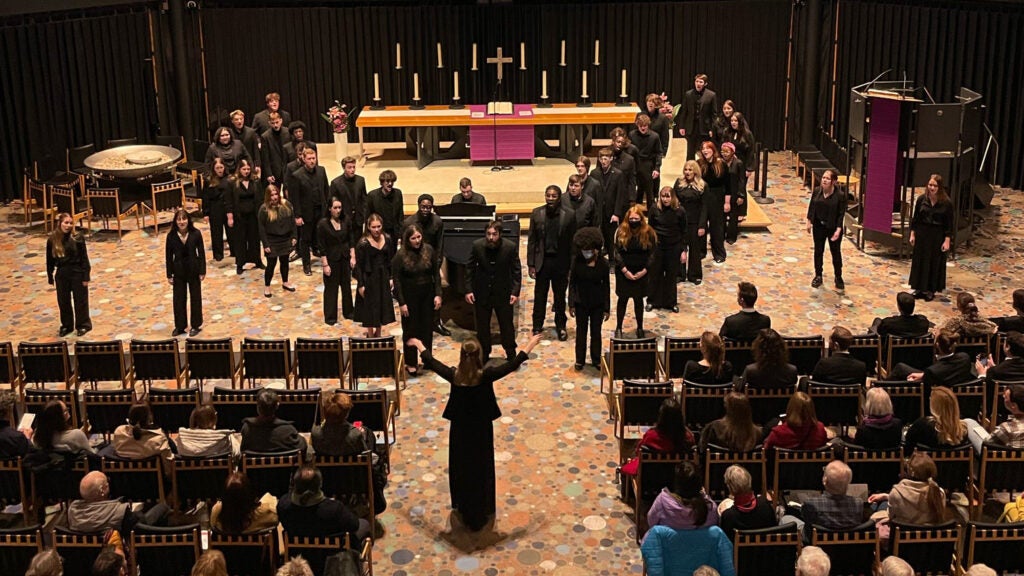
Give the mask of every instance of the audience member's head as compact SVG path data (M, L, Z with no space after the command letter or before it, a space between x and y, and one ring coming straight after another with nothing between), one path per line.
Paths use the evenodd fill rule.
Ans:
M936 482L937 472L937 465L930 456L921 452L914 452L904 465L904 475L907 479L928 484L925 500L921 505L929 510L934 518L944 521L947 517L945 496L941 488Z
M823 475L823 484L826 492L833 495L845 495L852 479L852 471L848 465L838 460L834 460L825 467Z
M1024 315L1024 289L1016 289L1012 294L1012 305L1014 310L1020 315Z
M752 450L760 441L760 432L758 428L753 422L752 411L749 399L745 394L737 392L729 392L723 400L725 409L724 421L725 425L721 434L721 438L727 449L746 452Z
M759 331L752 345L753 358L756 365L763 370L768 369L779 368L788 364L788 348L785 341L779 333L771 328L764 328Z
M758 296L757 288L753 283L747 282L740 282L738 285L738 303L744 308L752 308L755 306Z
M936 356L946 356L954 353L960 338L957 333L949 330L941 330L935 338L934 348Z
M25 576L63 576L63 561L54 548L48 548L36 554L31 560L27 570Z
M219 550L208 550L200 556L193 568L190 576L228 576L225 557Z
M724 483L733 498L752 492L752 478L749 472L743 466L737 465L731 465L726 470L724 474Z
M191 412L189 422L189 428L196 429L215 429L217 424L217 413L213 406L207 405L203 405L196 408Z
M848 328L841 326L835 326L830 336L830 348L834 351L840 351L844 352L849 349L853 342L853 334Z
M292 481L291 499L294 503L301 506L312 506L325 499L322 490L322 475L320 471L313 466L303 465L293 474Z
M900 315L905 316L910 316L914 314L916 302L913 294L904 291L897 294L897 305Z
M807 425L812 425L817 423L816 414L813 402L807 393L798 391L791 396L787 404L785 420L787 424L793 427L799 427Z
M298 556L291 559L279 568L275 576L313 576L313 572L307 561L300 556Z
M993 569L984 564L974 564L965 572L965 576L998 576L998 573Z
M13 408L17 402L17 396L12 390L0 390L0 421L5 420L8 422L13 422L14 415Z
M720 335L712 331L704 331L701 336L699 347L702 357L708 364L715 376L721 375L722 367L724 363L724 344Z
M958 400L952 390L945 386L934 387L930 395L929 407L935 430L941 442L948 445L958 445L963 441L966 434L966 427L961 419Z
M218 519L223 531L230 534L241 534L247 529L251 521L252 514L259 504L257 495L245 473L237 471L229 474L226 481L224 492L222 496L220 513Z
M346 422L353 407L353 404L350 396L344 392L336 391L333 395L329 396L324 406L324 418L327 423L339 425Z
M886 390L881 387L876 386L869 389L866 395L865 406L865 413L867 417L878 418L894 414L891 399Z
M831 568L829 556L822 549L816 546L804 546L801 551L796 564L796 576L828 576Z
M265 388L259 392L256 399L258 416L268 419L272 419L276 417L276 412L279 405L279 395L274 390Z
M42 411L35 419L35 432L33 436L34 442L41 448L48 450L54 449L54 436L71 429L70 418L70 413L67 407L61 400L50 400L44 407Z
M720 574L717 570L712 567L706 565L702 565L693 571L693 576L720 576Z
M110 486L108 478L103 472L97 471L93 471L86 474L80 482L80 495L82 499L88 502L96 502L108 499Z
M127 572L126 558L113 547L107 547L99 553L92 566L92 576L125 576Z
M1015 358L1024 357L1024 334L1016 331L1011 331L1007 333L1005 341L1006 343L1005 348L1009 355Z
M707 519L708 509L703 493L702 473L691 461L684 461L675 466L675 475L673 485L673 493L686 505L693 510L693 521L696 526L702 526Z
M133 404L129 410L128 423L132 428L132 435L135 440L141 440L143 431L153 428L153 423L152 412L148 403L144 401Z
M890 556L881 563L881 576L914 576L915 573L912 567L904 560L895 556Z
M956 299L956 306L958 311L962 314L966 313L966 308L967 304L971 303L975 303L975 297L970 293L965 291L957 294Z
M686 446L686 426L681 404L674 398L667 398L660 404L657 420L655 427L659 434L672 440L673 445L677 451L683 450Z
M1005 389L1003 396L1005 405L1008 411L1017 416L1024 412L1024 385L1016 384Z

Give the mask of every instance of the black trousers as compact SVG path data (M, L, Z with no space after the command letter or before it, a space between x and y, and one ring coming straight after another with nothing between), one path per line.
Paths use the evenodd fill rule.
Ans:
M654 206L657 191L654 187L654 181L652 174L654 167L654 161L650 159L641 160L637 159L636 169L637 171L637 186L636 203L646 201L647 207Z
M232 254L234 255L237 268L241 268L245 263L250 262L262 265L262 261L257 218L256 213L248 213L234 212L234 231L231 241Z
M282 284L288 282L289 268L289 259L288 255L278 257L268 256L266 267L264 271L264 279L266 288L270 286L278 260L280 262L281 268L281 272Z
M815 222L812 227L812 233L814 244L814 256L815 276L822 276L823 270L823 261L825 244L827 240L830 250L835 278L842 278L842 264L841 243L843 238L842 233L836 241L831 240L831 235L835 233L835 229L829 229Z
M203 323L203 307L201 289L201 281L198 276L191 278L184 278L176 276L173 279L173 305L175 329L181 331L190 325L192 329L200 328ZM191 302L191 311L190 324L187 312L187 302L190 298Z
M730 202L731 207L730 211L727 215L726 232L726 240L733 242L737 240L739 232L739 217L746 216L748 199L746 193L746 178L741 178L740 185L744 188L738 192L734 190ZM738 200L742 198L744 203L739 204Z
M680 273L680 256L682 252L682 247L679 243L670 245L658 245L652 266L649 271L650 277L648 288L648 303L656 308L671 308L677 304L676 278Z
M82 284L84 275L77 272L68 272L62 273L59 268L54 277L61 327L66 330L77 329L91 329L92 325L89 312L89 296L88 287Z
M687 261L685 273L685 279L689 281L694 281L702 278L702 265L703 251L706 244L706 237L702 237L698 235L699 225L692 225L688 224L687 229L686 247L687 255Z
M557 256L546 256L544 264L540 268L537 273L534 296L534 306L532 318L532 330L537 331L542 331L546 312L548 292L549 288L553 291L552 311L554 312L556 329L564 329L567 323L566 306L566 296L568 284L568 272L561 270L557 263Z
M337 261L329 260L328 264L331 270L331 276L323 275L324 289L323 309L325 322L332 324L337 322L338 317L338 296L340 288L342 299L341 307L344 318L352 318L354 309L352 297L351 280L351 272L348 258Z
M604 249L607 254L611 255L613 250L615 233L617 229L618 225L609 222L612 215L611 212L603 217L600 225L600 229L602 233L604 242Z
M707 189L703 196L708 215L708 221L706 238L710 238L711 249L712 255L715 260L726 260L725 237L725 225L724 196L721 189Z
M214 259L218 261L224 259L224 234L226 222L226 214L222 202L216 202L210 207L209 220L211 239L211 243Z
M696 155L699 154L701 145L704 140L709 138L706 134L702 134L696 131L692 131L688 130L685 138L687 142L687 146L686 159L689 160L695 159Z
M588 330L589 332L589 344L591 363L596 366L600 366L602 346L601 326L604 320L605 312L602 307L588 308L578 305L575 308L576 327L575 358L575 364L584 364L585 360L588 341Z
M516 354L515 332L513 320L513 307L506 298L503 302L494 302L482 303L478 300L474 305L474 315L477 338L481 346L482 355L485 362L490 355L492 350L491 317L492 311L497 317L499 327L501 344L507 358L513 358Z
M402 331L402 341L405 342L412 338L417 338L422 342L428 351L432 351L432 346L434 319L434 313L433 304L434 294L433 290L425 288L417 290L410 290L403 295L410 315L401 317ZM419 354L416 348L407 346L404 353L406 365L414 367L418 366Z
M308 268L311 264L311 250L319 254L319 249L316 237L316 220L310 220L304 219L304 224L297 229L298 239L298 251L304 268ZM316 207L313 214L319 214L321 211L320 207Z

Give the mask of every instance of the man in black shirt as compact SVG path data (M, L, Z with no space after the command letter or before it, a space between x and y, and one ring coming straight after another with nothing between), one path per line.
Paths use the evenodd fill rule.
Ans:
M304 122L296 120L286 126L289 132L290 137L290 141L284 145L284 150L287 162L295 161L298 157L298 152L297 147L299 143L303 143L308 147L317 150L315 142L304 139L306 127Z
M1007 332L1011 331L1024 332L1024 289L1016 289L1012 294L1012 305L1017 315L995 318L990 319L996 323L1000 332Z
M606 251L610 253L614 245L613 240L616 229L623 218L628 207L628 200L625 175L612 165L613 151L609 148L602 148L599 152L599 167L594 169L591 173L591 178L601 185L600 199L597 203L599 210L599 219L604 238Z
M629 138L637 149L638 153L635 159L636 163L637 185L637 203L645 199L647 207L653 207L655 203L655 180L659 179L663 153L663 147L658 134L650 130L651 120L646 114L639 114L636 120L636 128L629 133Z
M367 200L366 216L375 213L381 216L383 229L396 243L399 239L398 232L404 218L402 193L400 189L394 187L397 177L393 171L389 169L381 172L379 177L380 187L369 192Z
M459 182L460 192L452 197L450 204L465 203L469 203L482 205L486 205L486 200L484 196L474 191L471 179L464 177Z
M231 125L229 128L233 139L238 140L242 143L254 163L254 177L261 177L261 162L262 164L260 133L253 129L245 125L245 115L243 111L239 110L235 110L230 113Z
M513 320L514 307L519 298L522 279L520 259L517 244L501 237L503 231L501 221L490 221L485 231L485 237L473 243L466 269L469 292L465 297L466 301L474 306L475 326L483 357L486 361L492 349L490 320L493 311L498 320L501 343L507 358L511 360L516 354L515 330Z
M771 320L769 316L757 312L754 308L758 297L758 293L755 285L748 282L739 282L738 287L738 303L741 307L741 311L726 318L720 330L720 336L730 339L752 341L761 329L771 328Z
M556 332L560 341L567 341L566 293L572 252L572 240L576 230L576 220L574 212L563 207L561 203L561 189L554 184L545 189L545 205L534 209L531 215L528 243L528 268L530 277L536 279L532 320L533 334L539 334L543 328L549 287L553 290L554 300L551 306L555 316ZM610 150L607 160L610 162Z
M576 221L577 229L585 227L595 226L597 222L596 209L596 205L593 199L583 193L582 186L582 180L580 176L574 174L569 177L568 186L568 193L562 196L562 202L563 206L574 211L576 215Z
M848 350L853 341L853 333L848 329L841 326L835 326L830 336L830 348L832 352L830 356L820 360L813 369L812 378L815 382L834 384L864 384L867 376L866 363L850 355Z
M286 111L280 109L280 93L272 92L265 95L266 109L254 115L252 127L258 134L261 134L270 127L269 122L269 117L270 113L275 112L279 113L285 126L290 126L291 122L291 115Z
M342 199L343 208L351 218L358 232L362 231L366 219L367 191L364 177L356 174L356 167L357 161L355 157L347 156L342 160L343 174L335 178L330 185L330 196Z
M907 292L899 292L896 299L899 314L882 319L876 318L871 327L868 328L869 333L877 333L883 340L891 336L902 338L926 336L932 324L924 315L914 314L916 302L913 295Z
M294 209L299 238L298 253L302 260L304 273L308 276L312 276L310 251L315 252L319 257L319 251L315 235L315 229L319 219L325 215L324 205L329 188L325 169L317 164L317 152L310 148L306 148L302 155L303 166L292 174L287 186L289 197Z
M583 193L593 199L595 204L595 216L599 221L602 209L600 204L601 198L602 186L596 179L590 178L591 164L591 160L586 155L582 155L577 160L575 164L577 174L580 178ZM597 225L597 219L594 224Z
M289 129L283 128L283 122L279 114L275 112L270 114L270 128L261 134L262 144L261 148L262 156L262 175L265 182L281 186L284 181L287 160L284 148L286 144L290 143Z
M629 204L643 200L637 195L638 183L636 160L639 154L637 147L631 142L623 128L617 127L610 132L611 148L613 153L612 166L620 170L625 178L625 188Z
M718 113L719 109L715 92L706 88L708 77L704 74L697 74L694 79L694 89L688 90L684 96L680 111L681 119L678 125L680 135L685 137L687 141L687 158L692 159L696 157L704 140L712 140L715 117Z

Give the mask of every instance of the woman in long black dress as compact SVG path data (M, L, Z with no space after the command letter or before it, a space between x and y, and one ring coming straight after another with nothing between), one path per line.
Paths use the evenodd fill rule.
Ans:
M244 265L250 262L255 263L256 267L263 270L264 266L260 254L257 212L257 205L263 198L264 190L259 178L254 178L252 161L242 159L235 174L234 183L224 203L227 213L227 223L230 233L232 254L235 258L237 274L242 274Z
M654 253L654 260L650 269L649 293L646 310L650 311L655 308L668 309L678 313L676 279L680 272L681 265L685 260L683 245L687 228L687 217L671 187L666 186L659 191L658 202L651 208L649 223L657 234L658 248Z
M633 300L634 308L637 324L636 334L639 339L645 337L643 326L643 300L648 291L648 272L652 265L658 242L656 233L646 222L643 213L643 206L635 205L627 211L625 219L616 232L614 251L617 305L615 337L621 339L623 322L629 300Z
M727 167L721 157L717 146L712 141L704 141L701 146L699 164L705 185L704 199L708 215L708 231L710 238L712 254L715 264L722 264L726 261L725 236L726 215L731 209L732 180Z
M205 248L202 235L195 227L186 210L179 208L174 214L174 227L167 235L165 251L166 271L169 282L173 288L173 306L175 327L172 333L172 338L181 335L189 325L189 318L187 312L187 300L191 298L191 329L188 336L194 336L199 333L203 324L203 310L201 284L206 274L206 261Z
M698 163L694 160L687 160L684 165L682 177L676 180L674 191L686 215L687 228L685 239L686 264L685 279L697 285L702 284L702 267L703 251L706 244L706 238L707 209L704 199L705 186Z
M77 335L81 336L92 329L88 302L91 267L84 237L75 232L73 219L68 213L60 213L57 218L58 224L48 238L46 246L46 268L48 283L56 288L61 325L58 333L60 337L66 336L77 328Z
M932 174L927 184L926 193L917 199L911 225L910 240L913 250L909 284L915 291L915 297L931 301L935 292L942 292L945 288L947 254L950 248L953 231L953 206L944 187L942 176L938 174Z
M414 223L407 226L403 234L402 247L392 260L392 277L401 315L403 340L416 338L424 342L427 350L432 350L432 338L434 323L434 311L439 310L441 305L440 259L434 258L433 248L423 240L423 231L419 224ZM411 375L418 374L418 364L415 350L407 346L405 352L406 371Z
M449 399L442 416L451 422L449 449L449 480L452 508L457 511L466 527L475 532L481 530L496 512L493 421L501 416L494 392L494 382L517 369L541 340L542 334L535 334L513 359L497 365L484 366L479 342L473 338L463 342L458 367L454 368L435 360L425 344L414 337L405 344L418 350L425 366L453 385Z
M297 231L293 209L290 203L281 197L279 188L274 184L266 185L265 200L258 213L258 224L259 234L267 260L264 276L264 297L272 297L270 286L276 266L279 262L283 290L296 292L295 286L288 281L289 269L289 256L297 243Z
M391 277L391 263L395 251L393 240L383 232L383 220L379 214L371 213L366 222L366 232L355 248L356 262L354 273L357 283L357 291L354 315L366 330L366 338L381 336L381 326L395 322L392 300L393 281Z
M324 293L323 311L326 324L333 325L337 324L338 308L338 294L340 288L342 296L342 313L344 318L351 319L353 315L353 304L351 290L351 276L356 260L354 244L357 235L350 219L343 208L341 199L333 197L330 204L328 216L321 219L317 226L317 237L321 245L321 263L323 271Z
M231 192L232 182L222 159L216 157L211 168L211 175L205 182L205 186L202 195L202 201L204 221L210 226L211 242L214 260L220 262L224 257L224 233L226 221L226 198Z

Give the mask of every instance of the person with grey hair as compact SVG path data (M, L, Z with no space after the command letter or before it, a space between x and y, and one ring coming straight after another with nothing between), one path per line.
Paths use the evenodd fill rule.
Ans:
M81 498L70 503L67 512L67 528L76 532L89 533L101 533L109 529L117 530L123 535L127 535L136 524L160 525L169 511L166 504L158 503L145 512L133 512L131 503L111 498L109 480L103 472L93 471L85 475L80 483L79 489Z
M752 487L752 478L750 474L743 466L733 465L727 468L724 474L724 482L729 492L732 505L720 512L720 527L731 541L736 530L751 530L771 527L777 524L775 512L771 504L764 498L759 498ZM723 502L720 508L724 507L727 502Z
M864 521L863 502L861 498L847 495L847 490L852 479L852 471L843 461L834 460L825 467L822 480L824 488L824 494L810 498L803 502L802 510L804 537L805 543L809 543L813 527L818 526L830 530L840 530L856 527ZM784 517L782 523L786 522L788 518Z
M693 571L693 576L720 576L720 574L717 570L712 567L706 565L702 565Z
M1 390L0 395L0 458L15 458L26 455L31 447L29 439L12 425L15 416L14 409L18 397L12 390Z
M864 417L857 427L854 439L855 444L867 449L878 450L899 448L902 440L902 421L893 415L893 408L890 396L884 388L875 386L867 390L864 408Z
M257 406L257 416L244 419L241 432L241 452L288 452L296 450L305 453L307 446L306 441L298 432L292 422L277 418L276 413L279 403L279 395L274 390L264 389L258 393L256 400Z
M804 546L801 551L796 563L796 568L795 572L796 576L828 576L831 569L831 564L829 556L820 548L816 546Z
M55 549L50 548L38 553L32 558L26 571L24 576L63 576L63 560L56 551Z
M993 569L984 564L974 564L965 572L965 576L997 576L997 572Z
M279 568L276 573L276 576L315 576L308 562L300 556L292 558Z
M895 556L890 556L881 563L881 576L914 576L915 573L912 567L904 560Z

